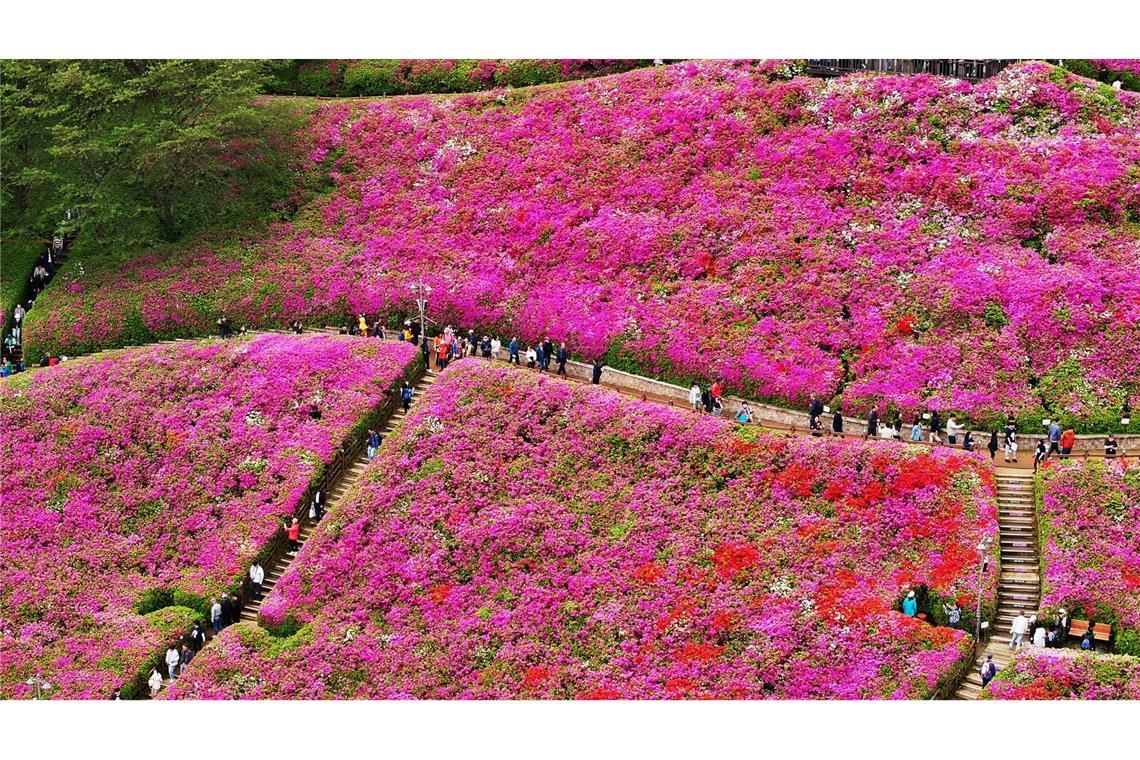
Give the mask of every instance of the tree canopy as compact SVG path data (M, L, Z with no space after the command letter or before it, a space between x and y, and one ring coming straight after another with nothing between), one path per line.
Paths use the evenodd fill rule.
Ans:
M288 149L295 126L286 107L256 101L266 71L262 62L226 60L121 60L31 61L0 61L0 93L2 189L5 235L49 235L71 210L71 225L83 228L84 244L135 247L174 241L200 229L266 215L295 183L295 151Z

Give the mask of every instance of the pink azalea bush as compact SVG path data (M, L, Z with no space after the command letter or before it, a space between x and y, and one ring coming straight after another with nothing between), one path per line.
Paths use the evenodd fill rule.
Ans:
M943 450L932 452L887 443L787 438L627 398L593 386L571 385L470 359L446 369L341 503L329 514L261 608L267 629L248 623L225 630L168 693L173 698L922 698L946 684L973 648L966 633L920 622L896 611L907 589L916 588L931 614L951 597L970 609L976 599L977 540L997 531L992 471L982 457ZM984 586L985 606L993 609L995 572Z
M32 692L24 680L39 673L54 685L53 697L99 698L135 676L143 662L176 634L185 632L198 614L182 605L139 615L141 600L156 589L171 591L177 604L234 589L253 559L291 513L313 479L416 355L411 345L323 336L265 336L246 339L163 345L67 362L56 367L0 381L1 454L3 459L0 552L5 574L0 590L0 698L23 698ZM313 403L323 411L318 421L308 415Z
M1140 406L1140 281L1135 275L1140 253L1135 223L1140 217L1140 95L1109 90L1043 63L1021 63L978 85L932 76L854 75L827 80L791 76L795 69L769 63L705 61L650 68L550 89L325 103L312 118L310 160L326 167L336 187L264 236L92 262L62 273L28 322L27 339L44 350L99 345L139 336L201 333L222 309L252 324L281 324L289 319L340 320L350 313L397 315L412 308L411 282L421 277L433 287L429 309L439 320L534 340L549 335L587 358L607 353L610 365L681 380L720 374L734 393L802 405L811 391L841 398L845 412L860 414L885 401L907 413L928 408L955 411L981 423L1009 412L1078 421L1101 431L1117 422L1124 401Z
M1075 653L1070 650L1029 649L1023 651L1016 656L1012 665L1000 671L983 692L983 698L1003 700L1045 700L1068 699L1093 700L1140 700L1140 658L1083 653Z
M1064 606L1072 615L1114 625L1117 650L1140 655L1140 468L1119 462L1084 461L1052 462L1041 474L1039 507L1040 535L1044 579L1042 605L1050 611Z

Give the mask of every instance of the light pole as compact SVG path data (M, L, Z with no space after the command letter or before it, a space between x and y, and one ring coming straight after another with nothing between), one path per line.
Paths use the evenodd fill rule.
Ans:
M50 691L52 688L52 684L45 679L39 674L29 678L25 681L26 685L33 686L36 688L36 700L42 700L44 691Z
M982 600L984 589L984 574L988 567L989 560L988 551L993 541L993 536L988 534L981 539L977 547L980 555L976 611L976 618L975 635L976 641L980 641Z

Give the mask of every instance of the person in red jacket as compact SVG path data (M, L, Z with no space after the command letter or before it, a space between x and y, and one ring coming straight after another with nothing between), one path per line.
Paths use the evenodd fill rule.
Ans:
M1071 427L1062 433L1059 441L1061 449L1061 458L1068 459L1075 444L1075 432Z
M298 519L294 517L291 523L283 526L287 536L290 541L290 551L297 552L300 546L299 541L299 537L300 525Z

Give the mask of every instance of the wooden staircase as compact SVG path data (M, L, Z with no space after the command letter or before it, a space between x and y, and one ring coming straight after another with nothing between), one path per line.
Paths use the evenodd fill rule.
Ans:
M1022 610L1028 615L1037 612L1040 596L1040 585L1033 478L1032 471L1018 468L996 467L996 476L1001 552L996 619L993 623L992 637L984 649L979 648L973 668L955 693L954 699L970 700L978 698L982 689L980 669L988 654L992 654L998 670L1010 665L1014 652L1009 648L1012 621Z
M241 622L255 622L259 620L261 606L265 599L273 590L298 553L290 551L282 555L271 567L267 568L261 592L246 603L241 612L240 618ZM367 468L369 461L365 452L345 471L331 491L326 496L326 512L335 508ZM389 418L385 426L380 432L382 442L394 431L407 415L400 404ZM411 406L414 407L424 391L433 384L436 376L435 371L428 369L415 388ZM318 522L308 519L307 514L299 534L299 542L302 548L316 528Z

